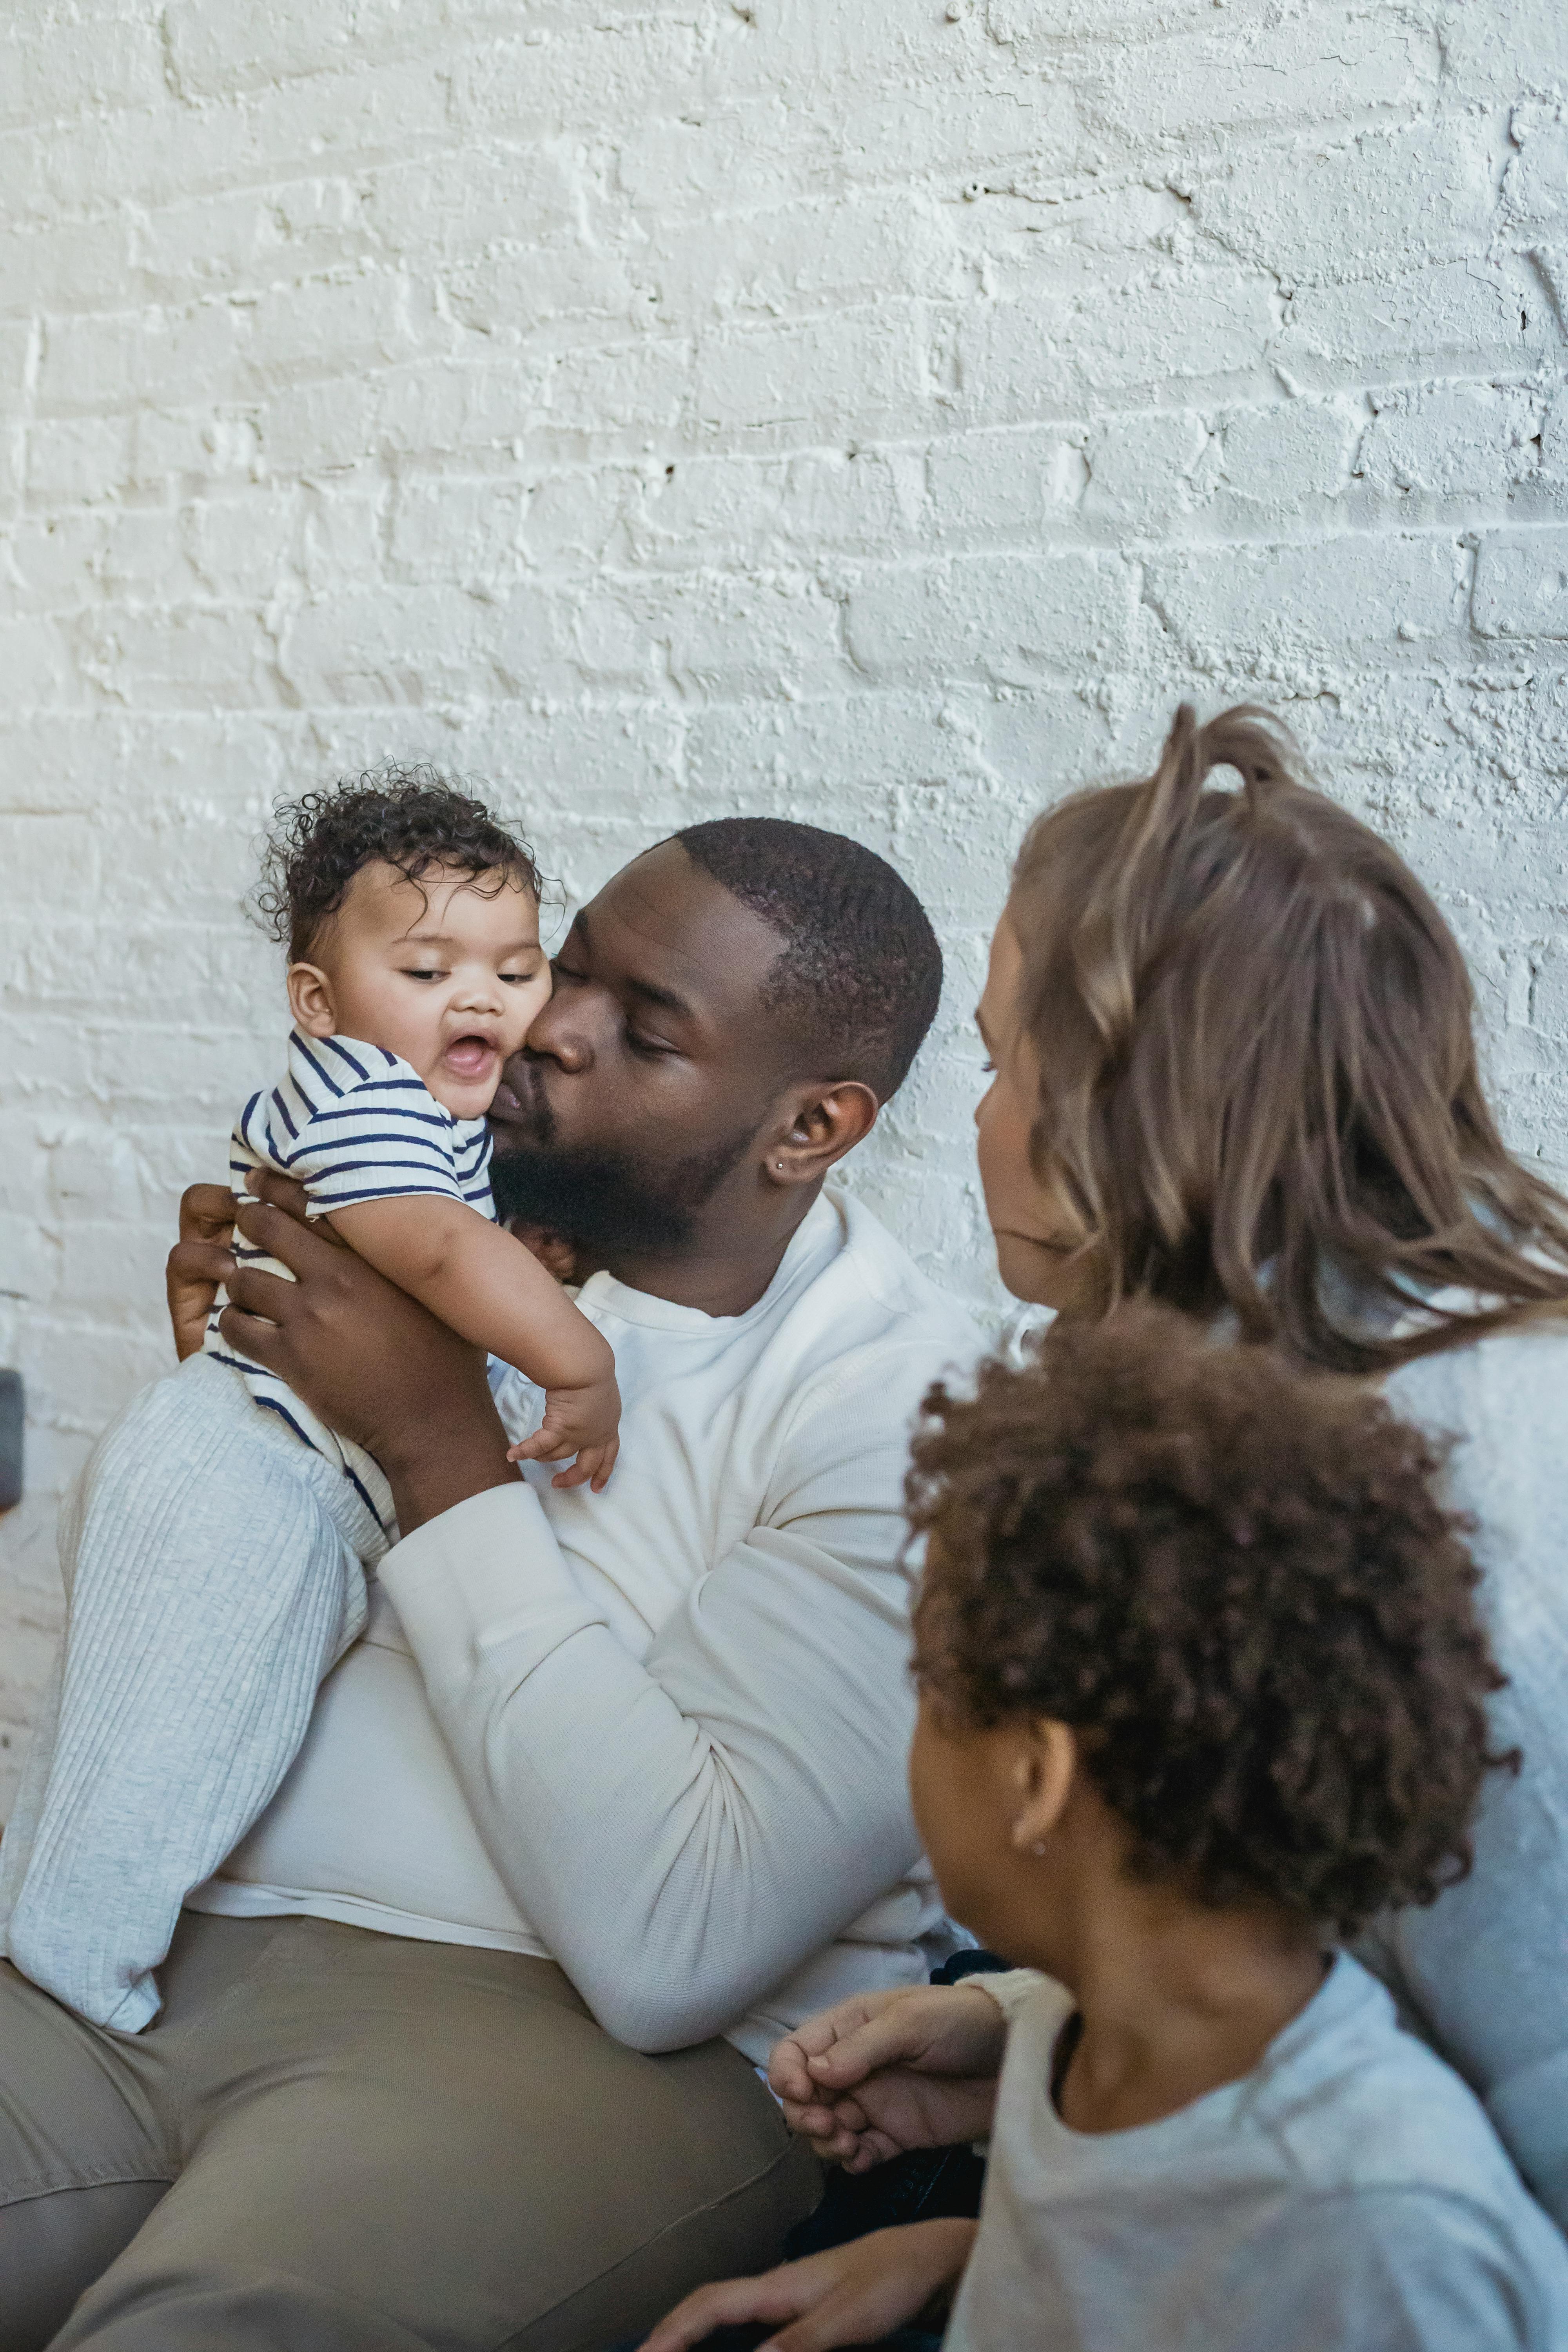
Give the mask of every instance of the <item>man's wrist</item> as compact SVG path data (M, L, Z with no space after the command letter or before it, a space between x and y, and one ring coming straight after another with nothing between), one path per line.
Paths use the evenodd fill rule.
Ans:
M521 1473L506 1457L506 1437L498 1418L492 1416L489 1428L467 1423L450 1427L426 1426L408 1445L381 1452L380 1461L393 1495L400 1536L405 1536L446 1511L493 1487L520 1482Z

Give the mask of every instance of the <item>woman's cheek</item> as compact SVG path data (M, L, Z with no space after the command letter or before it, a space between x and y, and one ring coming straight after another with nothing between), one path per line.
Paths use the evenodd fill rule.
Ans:
M1017 1182L1016 1152L1010 1148L1009 1123L998 1097L1000 1089L994 1084L976 1111L977 1164L988 1216L993 1225L1005 1222L1004 1209Z

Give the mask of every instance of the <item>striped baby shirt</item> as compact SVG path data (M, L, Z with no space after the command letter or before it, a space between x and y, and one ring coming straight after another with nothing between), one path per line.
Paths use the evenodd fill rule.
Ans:
M388 1050L346 1036L310 1039L290 1033L287 1071L276 1086L250 1097L232 1134L229 1164L233 1189L243 1195L251 1171L267 1168L304 1183L310 1219L378 1199L426 1195L461 1202L492 1221L496 1215L488 1175L492 1142L485 1118L458 1119L437 1102L408 1063ZM395 1526L391 1493L378 1465L365 1450L332 1432L273 1373L234 1352L218 1328L221 1300L209 1319L204 1350L241 1372L257 1403L279 1414L299 1436L344 1473L387 1536ZM236 1234L233 1245L237 1259L286 1277L289 1270Z

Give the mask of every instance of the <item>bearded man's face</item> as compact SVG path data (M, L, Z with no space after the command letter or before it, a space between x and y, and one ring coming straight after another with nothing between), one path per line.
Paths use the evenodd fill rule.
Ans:
M632 862L578 916L554 962L555 992L507 1069L489 1114L496 1144L490 1176L500 1216L565 1235L593 1256L626 1251L679 1252L689 1238L696 1214L756 1142L789 1070L778 1021L763 1004L767 978L783 948L778 932L700 869L671 841Z

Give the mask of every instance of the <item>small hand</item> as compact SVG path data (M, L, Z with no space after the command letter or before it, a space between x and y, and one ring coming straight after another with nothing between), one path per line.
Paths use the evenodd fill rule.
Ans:
M984 2137L990 2130L1007 2026L998 2005L974 1986L921 1986L853 1998L808 2021L773 2048L768 2075L791 2129L808 2139L817 2156L858 2174L908 2148L949 2145Z
M540 1429L527 1440L508 1449L509 1462L530 1461L557 1462L577 1457L570 1469L558 1474L552 1483L558 1489L590 1483L594 1494L601 1492L607 1482L618 1453L619 1391L613 1374L575 1388L553 1386L546 1391L546 1412Z
M833 2347L875 2343L922 2313L932 2299L955 2286L967 2262L977 2224L968 2220L940 2220L886 2230L755 2276L704 2285L679 2304L645 2340L641 2352L685 2352L719 2327L753 2323L787 2322L770 2339L763 2352L830 2352Z

